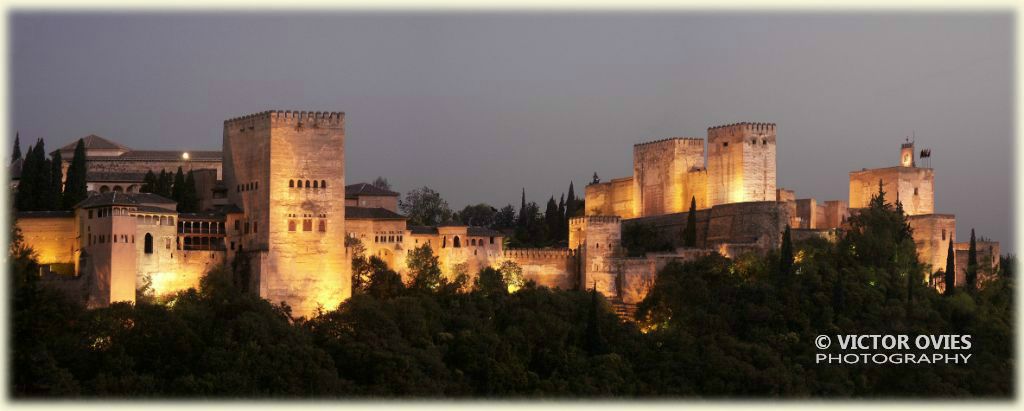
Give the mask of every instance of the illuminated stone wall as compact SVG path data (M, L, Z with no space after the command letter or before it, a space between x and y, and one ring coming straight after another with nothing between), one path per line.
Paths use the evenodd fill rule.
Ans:
M778 248L781 243L781 237L786 225L791 220L785 203L773 201L726 204L712 207L707 230L705 246L709 248L719 248L726 244L755 244L759 250L764 251Z
M31 247L36 253L38 261L41 265L59 263L76 263L76 245L78 234L75 218L71 215L60 217L21 217L16 220L16 224L21 230L24 244Z
M240 242L245 250L252 252L253 289L259 290L259 295L275 303L283 301L289 304L296 316L313 314L318 307L332 309L351 295L350 265L344 248L344 114L340 113L270 111L224 121L224 175L230 201L244 210L243 232ZM289 187L289 181L295 179L320 181L316 188ZM289 222L294 222L300 228L289 232Z
M956 224L955 216L947 214L930 214L909 216L907 220L913 232L912 236L916 246L918 258L922 263L930 265L930 269L925 272L930 274L936 271L945 269L949 243L951 241L955 242Z
M986 241L976 240L976 246L978 269L978 278L980 286L993 279L999 268L1000 244L995 241ZM956 286L961 287L966 284L966 272L968 267L969 255L969 241L954 244L956 279Z
M608 182L588 185L585 190L585 199L586 215L615 215L627 218L634 216L634 177L625 177L612 180Z
M702 139L692 138L671 138L662 140L634 145L633 155L634 215L649 216L684 211L689 208L690 200L700 192L700 198L704 196L704 186L696 186L699 182L699 177L692 186L688 173L693 169L704 167L704 144Z
M595 288L607 297L614 297L619 295L618 277L619 270L615 263L615 259L622 257L621 246L621 219L616 216L585 216L570 219L570 230L569 247L575 250L580 259L581 273L581 288L588 289Z
M94 209L77 209L76 214L82 235L81 251L86 254L85 264L79 266L79 274L88 277L87 286L88 297L87 306L92 307L103 307L118 301L135 302L137 264L135 248L136 218L130 215L131 208L120 206L107 206ZM105 211L102 217L99 212L100 208ZM87 213L93 212L92 219Z
M708 128L708 158L707 162L708 182L708 202L711 206L731 203L757 201L774 201L777 195L776 190L776 126L770 123L740 123Z
M514 262L522 268L524 280L533 281L539 286L567 290L578 289L578 280L575 255L575 251L570 249L516 249L505 251L502 256L503 260L509 260ZM499 267L499 262L493 266Z
M921 215L934 213L934 172L931 168L903 167L892 167L860 170L850 173L849 192L849 208L866 208L870 202L871 197L877 195L881 179L887 202L894 203L898 197L907 215Z

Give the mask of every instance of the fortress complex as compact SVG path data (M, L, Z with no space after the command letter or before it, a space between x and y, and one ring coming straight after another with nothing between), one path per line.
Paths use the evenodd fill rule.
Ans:
M653 286L658 271L671 261L685 261L716 252L730 257L749 252L763 253L779 247L786 224L792 227L794 239L820 237L833 240L852 210L865 206L881 180L886 192L896 192L908 212L921 259L935 270L944 267L947 248L955 233L955 217L933 213L933 170L915 166L912 144L903 146L900 166L850 173L850 201L834 200L821 203L776 186L776 124L740 123L709 128L707 139L671 138L633 146L633 176L588 185L585 196L585 216L570 218L567 249L505 249L503 234L487 228L461 225L411 226L397 208L399 194L364 183L345 185L345 113L336 112L268 111L223 121L222 151L137 151L95 135L85 137L88 197L71 211L18 212L15 218L26 242L37 251L44 283L61 289L95 308L119 301L133 302L138 294L166 295L197 286L203 273L226 262L250 267L237 285L274 303L286 302L296 315L313 315L318 308L330 309L351 296L351 261L356 252L379 257L408 281L407 252L428 243L448 277L460 266L470 275L511 260L521 267L525 278L543 286L567 289L598 289L623 314L628 314ZM697 202L697 247L676 245L675 250L628 258L622 247L622 225L646 223L677 243L681 238L691 200ZM175 201L139 191L146 171L176 171L179 166L194 173L202 212L178 213ZM979 241L979 260L998 265L999 243ZM967 243L956 243L958 282L964 281ZM75 141L59 149L66 167L73 156ZM10 166L16 189L21 163Z

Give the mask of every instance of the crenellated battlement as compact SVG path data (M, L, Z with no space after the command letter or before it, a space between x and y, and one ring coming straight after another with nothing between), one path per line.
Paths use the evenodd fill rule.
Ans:
M303 111L281 110L270 110L229 119L224 122L225 127L235 126L241 123L247 125L250 121L268 119L273 123L301 123L305 122L321 124L341 124L344 119L344 112L325 112Z
M570 223L576 225L584 223L611 223L616 224L621 223L621 217L617 216L609 216L593 215L591 216L586 216L574 217L570 218Z
M703 138L689 137L672 137L668 138L634 144L634 149L650 146L662 144L666 142L673 142L677 141L687 145L703 145Z
M745 131L757 131L774 132L776 128L776 123L744 122L731 124L714 126L708 128L708 132L731 129L739 129Z
M547 258L556 259L562 259L575 256L576 254L575 250L569 249L534 249L507 249L503 251L503 257L511 259L520 258L535 258L543 259Z

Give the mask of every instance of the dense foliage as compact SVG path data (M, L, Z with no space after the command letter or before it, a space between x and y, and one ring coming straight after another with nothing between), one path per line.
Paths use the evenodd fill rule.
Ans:
M903 214L882 200L851 218L851 228L840 242L792 242L792 262L783 265L781 252L730 259L715 255L692 262L668 264L659 274L651 294L638 306L637 322L621 322L598 293L546 289L527 281L515 290L515 267L483 270L472 284L437 280L437 260L423 247L410 256L414 279L408 285L376 258L364 260L362 283L349 301L309 319L289 320L289 310L240 291L228 269L215 269L203 279L200 289L182 292L166 301L85 310L37 283L32 255L15 239L9 255L14 275L13 390L16 396L287 397L500 397L1011 397L1013 380L1012 259L1003 259L999 275L980 290L941 295L925 285ZM864 366L816 364L814 338L821 334L972 334L970 363L957 365Z

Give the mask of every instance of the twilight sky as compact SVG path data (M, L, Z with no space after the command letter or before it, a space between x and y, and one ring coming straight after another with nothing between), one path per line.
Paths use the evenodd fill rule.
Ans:
M856 14L664 12L660 13L444 14L332 13L313 14L256 13L194 14L144 13L112 14L12 13L10 17L11 138L20 130L23 149L41 136L51 149L93 132L136 149L220 150L223 119L270 109L347 112L346 181L350 184L383 175L401 192L424 184L441 192L455 210L475 202L518 205L521 187L526 187L528 199L540 203L565 191L571 179L580 193L595 170L603 180L630 175L632 144L674 136L705 137L708 126L745 121L778 123L778 186L796 190L798 198L848 199L848 171L898 164L899 144L915 132L918 148L932 148L936 180L936 212L957 214L958 239L966 239L972 226L982 235L1003 241L1004 253L1012 248L1013 13Z

